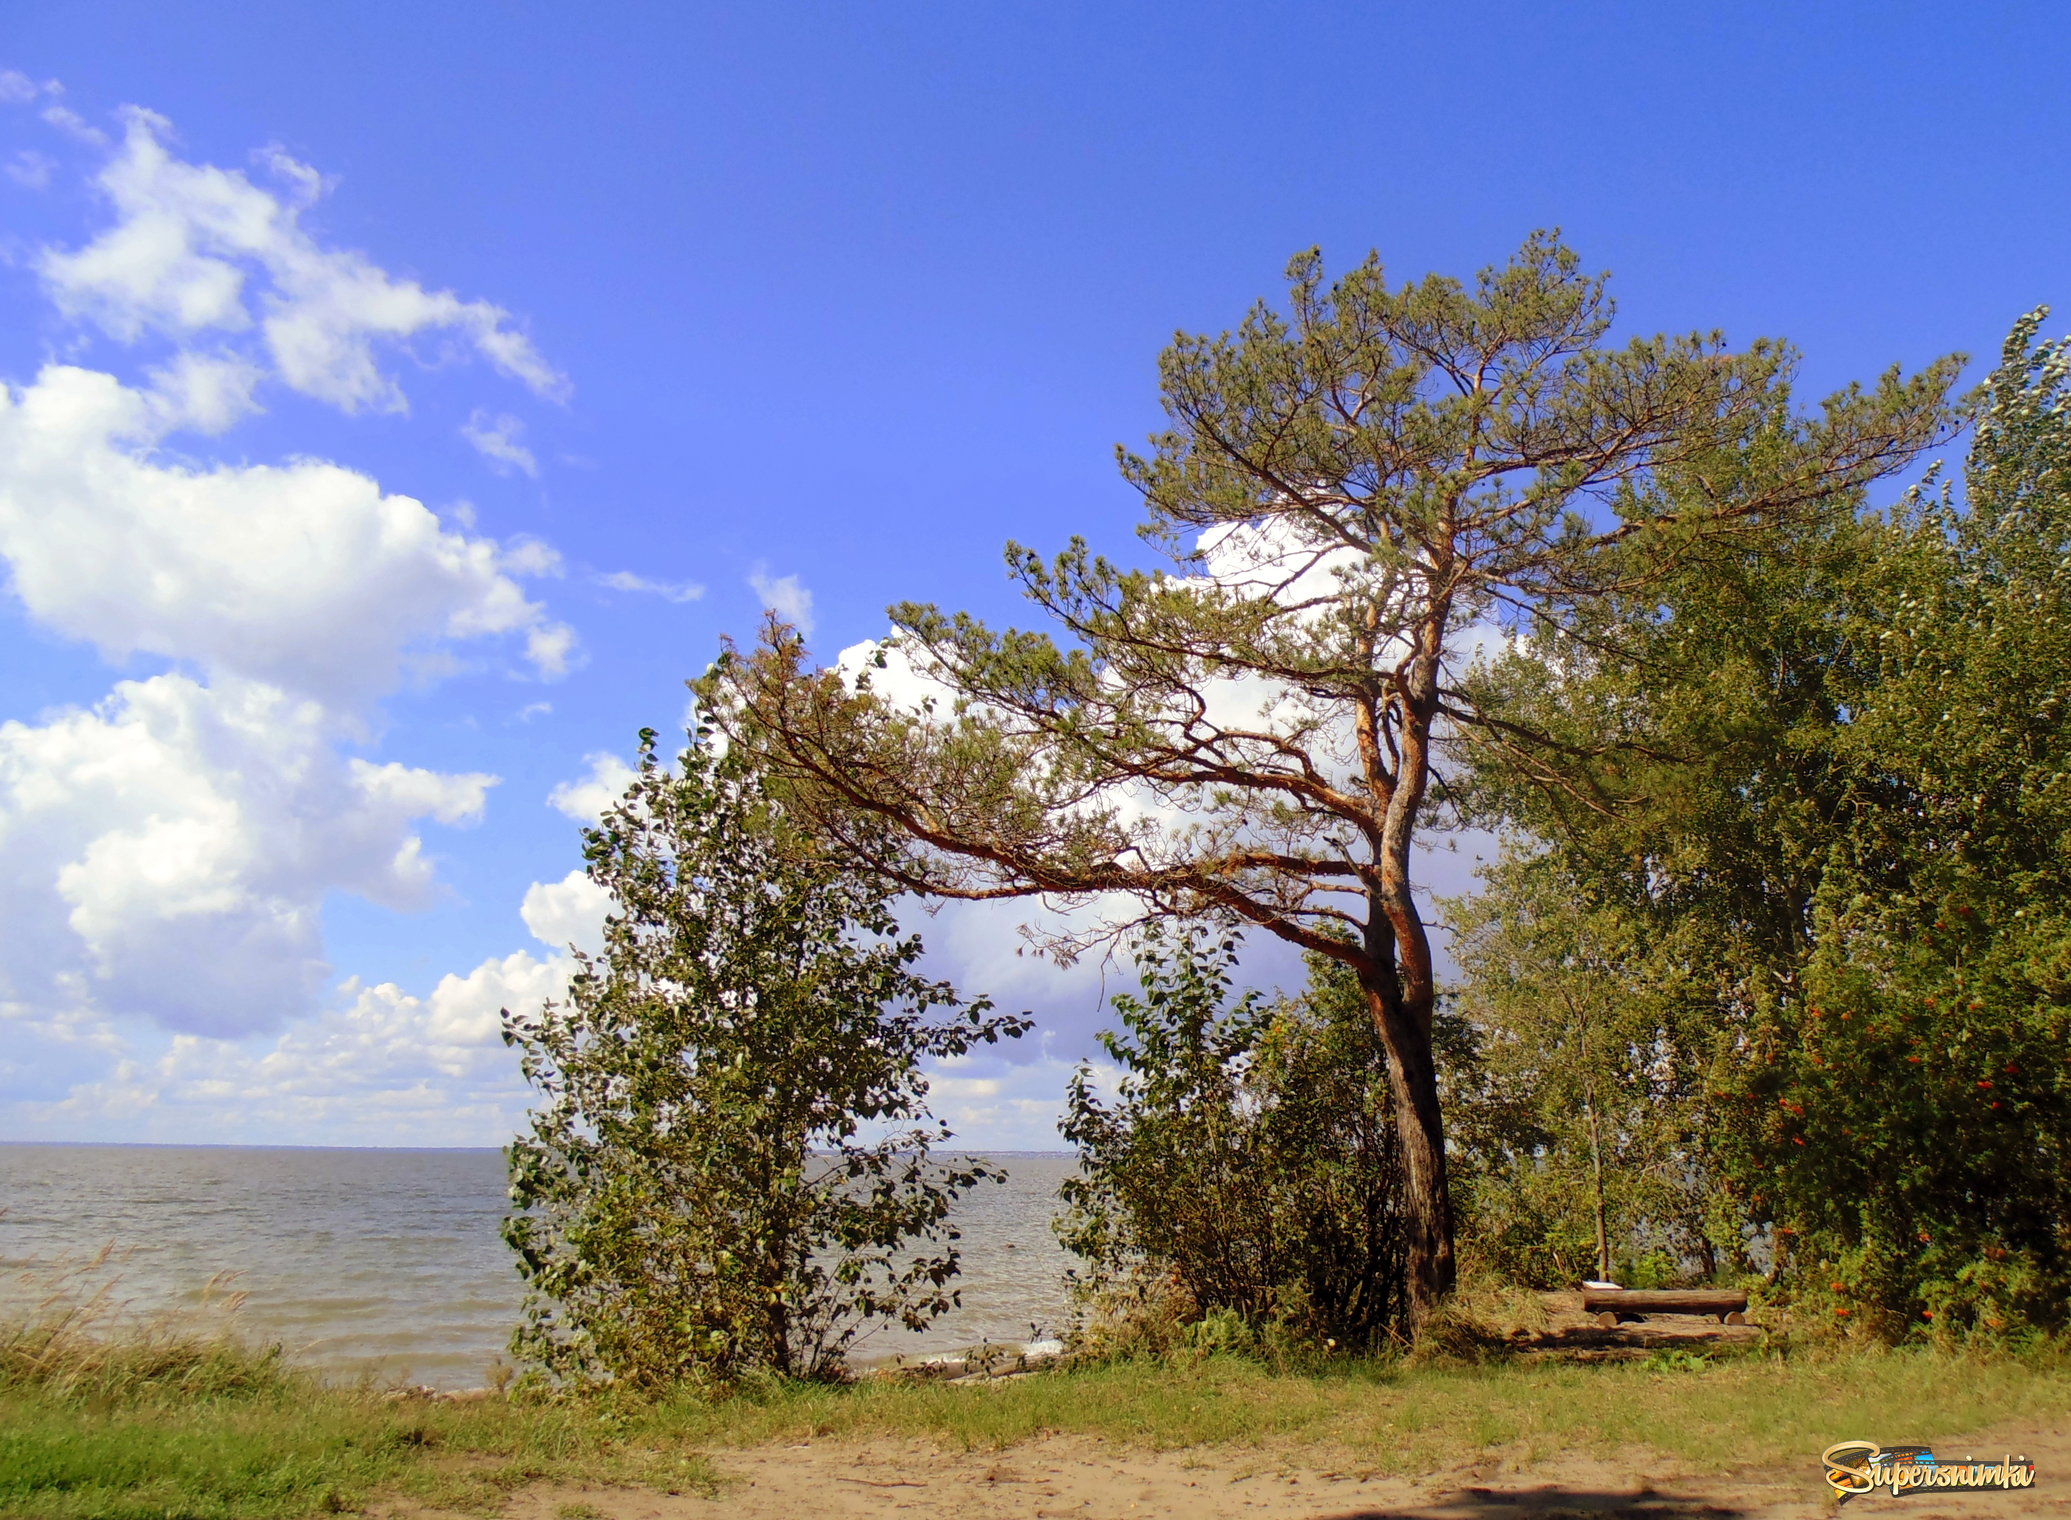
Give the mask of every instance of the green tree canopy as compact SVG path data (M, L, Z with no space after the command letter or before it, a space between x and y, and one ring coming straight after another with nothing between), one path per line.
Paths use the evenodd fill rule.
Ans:
M1885 516L1835 508L1735 551L1691 562L1678 580L1599 605L1585 644L1512 650L1483 677L1528 723L1569 740L1556 767L1486 765L1476 780L1482 800L1519 830L1519 857L1496 874L1484 914L1537 915L1545 945L1526 982L1561 978L1578 949L1534 903L1550 892L1618 922L1636 948L1624 967L1687 1075L1672 1134L1653 1137L1733 1195L1739 1229L1772 1240L1780 1275L1836 1319L1889 1335L1957 1326L1989 1331L2063 1322L2071 1275L2071 721L2071 345L2035 342L2040 313L2021 321L1974 405L1975 432L1959 494L1920 492ZM1513 1021L1481 967L1468 987L1468 1012L1496 1030ZM1629 1064L1653 1058L1639 1038L1624 1051Z

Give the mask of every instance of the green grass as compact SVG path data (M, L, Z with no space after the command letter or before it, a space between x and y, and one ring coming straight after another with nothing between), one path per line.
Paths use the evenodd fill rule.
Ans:
M645 1416L670 1435L709 1448L815 1438L921 1437L948 1447L998 1448L1048 1432L1076 1433L1158 1449L1208 1445L1314 1449L1319 1460L1347 1461L1366 1472L1409 1472L1454 1459L1465 1449L1503 1447L1529 1460L1561 1453L1647 1445L1700 1472L1803 1454L1824 1433L1917 1431L1947 1437L2009 1420L2071 1411L2071 1367L2056 1359L1960 1358L1917 1352L1859 1352L1842 1356L1746 1357L1714 1363L1524 1364L1436 1367L1375 1363L1311 1373L1280 1373L1243 1359L1220 1357L1189 1363L1134 1362L978 1386L900 1385L791 1389L714 1404L683 1402Z
M350 1512L379 1495L406 1496L439 1508L491 1513L516 1489L541 1481L635 1483L663 1489L711 1491L715 1474L696 1449L670 1432L618 1417L602 1405L453 1404L387 1400L374 1392L301 1384L274 1393L236 1398L178 1399L144 1396L113 1403L16 1390L0 1394L0 1515L107 1520L240 1520Z
M443 1507L491 1511L507 1493L532 1481L582 1476L637 1481L660 1487L711 1486L711 1469L677 1442L625 1443L620 1418L601 1404L436 1403L387 1397L377 1388L330 1388L234 1334L238 1295L205 1293L201 1306L173 1315L137 1319L115 1300L104 1254L45 1274L37 1307L0 1325L0 1516L194 1518L288 1517L349 1510L380 1491L406 1494Z
M1905 1351L1591 1366L1366 1364L1297 1374L1235 1358L1114 1364L975 1385L865 1383L847 1388L770 1386L717 1403L688 1398L638 1405L605 1400L438 1402L384 1398L378 1390L327 1388L229 1341L74 1339L35 1357L0 1335L0 1514L43 1520L292 1517L356 1509L377 1497L407 1498L438 1509L492 1514L512 1492L536 1482L711 1490L724 1448L817 1438L925 1440L949 1448L995 1449L1052 1431L1158 1448L1218 1446L1334 1470L1406 1473L1492 1448L1521 1463L1565 1453L1651 1447L1692 1472L1806 1455L1843 1436L1945 1439L2009 1420L2057 1416L2071 1409L2071 1364L2052 1356L1988 1359Z

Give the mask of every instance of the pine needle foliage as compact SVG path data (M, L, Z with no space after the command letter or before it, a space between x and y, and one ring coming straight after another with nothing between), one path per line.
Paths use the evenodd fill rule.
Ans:
M754 1370L806 1378L837 1375L854 1338L875 1322L919 1327L957 1303L958 1254L947 1214L962 1191L1003 1175L984 1161L930 1157L951 1132L929 1114L922 1062L1021 1034L1029 1024L916 972L922 940L898 929L890 889L828 854L790 825L739 753L722 756L700 731L669 770L643 730L636 779L585 840L589 876L612 900L601 955L580 954L568 996L532 1019L504 1012L504 1031L539 1099L529 1130L509 1150L513 1208L504 1233L533 1292L513 1351L552 1381L660 1388L688 1380L722 1385Z

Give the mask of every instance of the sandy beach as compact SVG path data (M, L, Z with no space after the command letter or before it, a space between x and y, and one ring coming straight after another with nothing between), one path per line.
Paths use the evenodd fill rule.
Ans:
M1092 1520L1191 1520L1195 1517L1243 1517L1248 1520L1520 1520L1599 1515L1807 1520L1836 1515L1902 1515L1907 1520L1992 1520L2071 1514L2071 1423L2011 1425L1932 1445L1953 1455L2019 1453L2033 1458L2039 1470L2035 1488L2015 1493L1874 1495L1837 1504L1819 1480L1815 1452L1796 1463L1717 1474L1678 1473L1647 1452L1522 1464L1501 1449L1490 1449L1419 1480L1319 1466L1319 1452L1219 1447L1150 1452L1082 1436L1050 1436L995 1451L946 1451L921 1441L823 1441L715 1452L725 1486L714 1496L618 1488L538 1487L518 1495L506 1514L513 1520L1000 1520L1034 1516ZM445 1520L439 1512L409 1506L373 1510L385 1520Z

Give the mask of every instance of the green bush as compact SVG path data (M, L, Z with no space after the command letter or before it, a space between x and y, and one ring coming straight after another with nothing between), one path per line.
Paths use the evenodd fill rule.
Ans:
M1111 1103L1096 1094L1091 1068L1081 1068L1070 1086L1063 1134L1079 1150L1080 1174L1066 1183L1059 1237L1091 1265L1078 1286L1109 1347L1234 1346L1235 1327L1278 1344L1365 1352L1402 1333L1405 1326L1404 1224L1398 1206L1398 1158L1385 1061L1358 987L1333 961L1313 959L1309 992L1297 999L1228 998L1236 943L1199 924L1147 930L1135 949L1142 993L1113 1000L1123 1028L1100 1037L1124 1076Z

